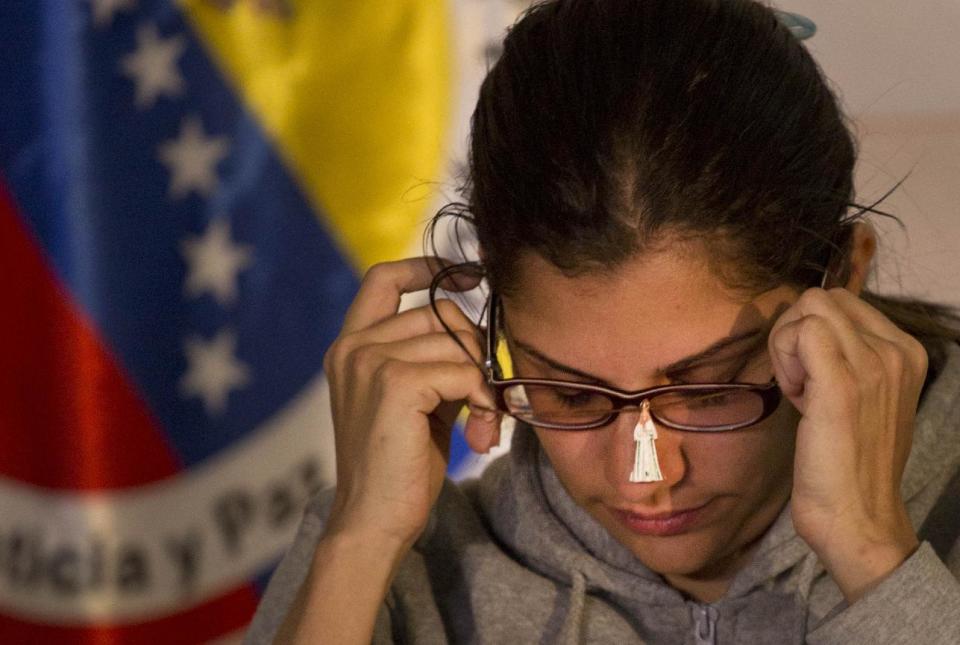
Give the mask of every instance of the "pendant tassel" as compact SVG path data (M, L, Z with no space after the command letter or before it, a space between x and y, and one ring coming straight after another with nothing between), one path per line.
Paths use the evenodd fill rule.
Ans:
M640 418L634 429L635 453L634 466L629 478L629 482L636 483L662 481L663 477L660 469L655 442L658 435L649 413L649 403L645 400L642 405Z

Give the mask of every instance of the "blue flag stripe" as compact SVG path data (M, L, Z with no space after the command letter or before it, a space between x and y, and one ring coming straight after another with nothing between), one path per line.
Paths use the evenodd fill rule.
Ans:
M10 63L0 71L3 117L0 133L0 170L66 286L106 339L138 387L187 466L201 461L245 435L280 409L320 370L323 352L333 338L357 286L356 274L321 224L263 132L213 66L191 28L171 2L139 2L138 12L116 13L110 28L93 28L88 2L6 3L0 11L0 35ZM135 82L122 72L122 61L138 48L137 31L145 27L154 28L161 39L183 38L186 46L176 65L186 84L180 96L160 96L148 110L135 106ZM237 271L235 298L218 298L216 292L187 293L190 268L184 254L185 241L202 239L215 221L227 222L231 243L247 251L249 262ZM161 159L161 147L178 139L188 121L196 122L203 137L224 142L225 155L214 165L219 188L208 195L197 189L178 196L171 193L172 173ZM233 356L246 376L228 390L221 406L186 387L189 343L209 344L226 334L235 341Z

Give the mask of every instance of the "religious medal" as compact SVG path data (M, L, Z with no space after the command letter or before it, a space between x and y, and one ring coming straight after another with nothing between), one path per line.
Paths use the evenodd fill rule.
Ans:
M660 468L655 443L658 435L649 413L649 401L643 401L641 408L641 414L633 434L635 445L635 460L633 469L628 480L633 483L663 481L663 477Z

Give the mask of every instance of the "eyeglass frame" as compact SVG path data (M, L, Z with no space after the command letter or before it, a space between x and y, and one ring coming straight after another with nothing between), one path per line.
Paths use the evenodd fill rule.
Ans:
M485 335L487 353L484 362L488 383L495 392L498 407L512 416L505 398L507 388L520 385L536 385L572 389L604 395L613 406L606 416L594 422L562 425L538 422L537 427L570 431L590 430L605 426L614 421L625 407L638 407L654 397L669 393L682 392L690 393L701 392L750 391L758 394L762 402L762 409L759 415L748 422L710 427L688 426L669 421L660 417L652 406L648 408L652 418L661 425L677 430L692 432L725 432L745 428L760 422L773 414L781 400L782 394L774 379L764 384L732 383L707 383L662 385L635 391L628 391L601 385L552 379L530 378L502 378L502 370L496 355L499 298L492 291L487 303L488 321Z
M624 408L638 406L652 398L666 393L683 392L751 391L756 393L762 401L762 411L756 418L744 423L722 425L708 428L682 425L662 419L648 406L652 418L664 427L686 432L707 433L727 432L747 428L760 422L772 415L779 405L783 395L774 378L763 384L735 383L706 383L662 385L635 391L628 391L601 385L549 379L525 378L504 378L496 353L499 298L492 289L489 294L485 308L488 320L484 335L485 356L482 363L477 362L440 315L434 296L441 282L456 271L468 268L483 274L483 267L474 261L445 267L435 275L430 287L429 296L431 308L444 328L484 374L487 383L495 393L495 403L499 412L518 418L509 409L504 395L507 388L519 385L537 385L574 389L602 394L612 402L613 408L606 416L595 422L567 425L523 421L542 428L563 431L582 431L600 428L614 421Z

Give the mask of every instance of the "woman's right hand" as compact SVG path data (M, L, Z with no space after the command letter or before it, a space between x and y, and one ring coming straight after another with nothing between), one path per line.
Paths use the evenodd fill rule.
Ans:
M441 266L434 258L415 258L373 266L368 272L346 316L343 328L325 356L324 366L329 384L336 443L337 491L326 531L387 542L399 550L408 549L424 529L432 506L440 492L447 467L452 423L463 403L469 403L472 411L465 430L470 447L482 453L499 441L499 417L481 371L443 329L429 305L397 314L401 295L429 287L433 277L431 267ZM442 316L477 361L481 354L476 328L453 302L437 301ZM473 288L478 280L457 278L459 288Z

